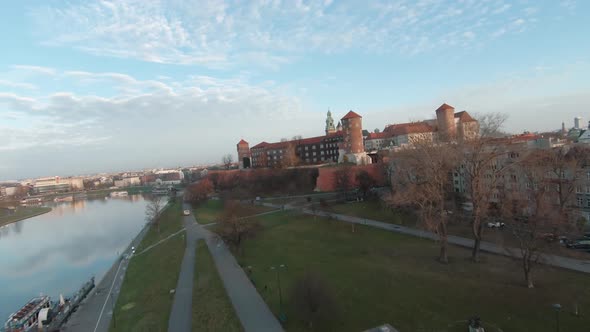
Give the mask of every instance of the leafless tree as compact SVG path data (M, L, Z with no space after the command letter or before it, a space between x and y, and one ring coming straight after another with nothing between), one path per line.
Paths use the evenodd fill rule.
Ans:
M522 162L517 165L518 173L522 176L519 180L506 187L503 191L501 206L501 211L508 229L518 245L518 252L513 252L508 248L514 256L522 260L523 275L528 288L534 288L532 271L534 267L542 258L543 254L549 251L556 246L560 235L571 231L571 225L568 221L566 207L562 210L554 203L559 194L555 189L555 179L548 175L548 170L552 168L547 159L553 152L549 151L538 151L523 157Z
M165 206L165 202L162 196L153 196L152 198L146 207L146 220L150 223L156 226L158 233L160 232L160 223L162 214Z
M449 178L452 170L456 167L458 158L456 147L450 144L440 144L426 140L416 142L411 146L396 153L394 157L392 184L393 193L391 203L396 206L409 206L417 209L417 213L422 224L426 229L437 234L440 245L439 260L444 263L448 263L447 249L448 245L448 216L446 206L448 200L449 186Z
M353 185L351 177L352 175L352 170L351 166L347 165L343 165L339 167L339 168L335 173L334 180L336 189L340 190L341 191L348 191L352 189L352 185Z
M233 163L233 158L232 154L227 154L222 157L222 162L226 169L230 169Z
M484 225L490 211L490 206L494 194L500 181L502 181L503 175L507 168L513 166L509 164L502 165L499 160L508 153L506 149L496 138L500 135L500 129L508 117L499 113L490 113L478 118L480 126L480 135L472 139L463 141L460 145L462 156L461 167L456 170L463 175L466 181L466 195L472 206L472 215L471 224L474 243L472 254L472 261L479 262L480 247L483 239Z
M221 218L218 233L224 241L238 250L241 250L241 245L245 239L253 235L260 225L253 220L242 218L241 207L238 201L229 200L225 202L224 211Z
M332 321L336 312L336 303L332 294L327 284L321 277L314 273L309 272L297 279L292 290L291 298L293 299L296 311L300 318L305 321L310 329L316 328L324 323Z

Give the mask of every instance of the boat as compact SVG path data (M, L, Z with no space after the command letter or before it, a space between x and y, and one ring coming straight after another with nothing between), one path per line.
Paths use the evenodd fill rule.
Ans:
M54 202L72 202L73 200L73 196L65 196L63 197L56 197L54 200Z
M77 308L83 300L95 286L94 277L88 280L73 297L66 300L61 294L58 303L53 303L49 296L40 296L32 299L15 313L10 315L4 326L4 332L21 332L44 331L58 331L60 328Z
M40 198L25 198L20 201L20 203L24 205L31 204L40 204L42 203L42 199Z
M165 195L169 194L170 191L166 188L156 187L154 187L151 192L154 195Z
M110 193L110 197L121 197L128 196L128 192L126 191L115 191Z
M40 296L30 300L21 308L16 312L10 315L4 326L5 332L23 332L32 331L38 326L39 313L44 309L49 309L52 305L49 296Z

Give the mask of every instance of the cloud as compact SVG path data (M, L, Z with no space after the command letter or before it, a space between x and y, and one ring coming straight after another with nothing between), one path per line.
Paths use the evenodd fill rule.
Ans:
M121 1L91 1L59 7L45 6L34 8L28 13L45 45L68 46L94 55L138 59L149 62L200 65L220 69L253 64L275 69L306 54L327 54L352 50L380 53L400 53L406 55L428 52L445 47L468 47L474 43L482 43L509 33L518 32L513 26L515 16L526 15L530 19L519 21L518 26L534 22L536 11L522 4L514 4L501 0L492 2L466 1L454 3L438 0L422 0L413 2L395 1L373 1L368 4L352 1L312 1L308 2L252 1L247 2L210 0L197 2L180 0L160 2L125 0Z
M41 66L23 65L13 65L12 68L16 70L29 72L35 74L52 76L56 74L56 70L53 68L45 67Z
M35 84L26 83L14 82L0 79L0 86L3 86L11 88L23 89L27 89L32 90L37 89L37 86L33 85Z

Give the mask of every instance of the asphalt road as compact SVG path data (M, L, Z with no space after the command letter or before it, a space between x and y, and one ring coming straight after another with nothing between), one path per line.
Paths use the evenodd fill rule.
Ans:
M364 218L326 212L317 210L315 214L319 216L331 216L332 218L346 222L365 225L389 231L435 240L438 238L436 234L427 231L378 221ZM552 266L590 274L590 261L570 258L561 256L544 254L542 257L541 263ZM488 242L481 242L481 250L486 252L513 257L521 257L519 248L507 248ZM449 243L469 248L473 248L473 239L450 235L448 238ZM270 203L261 203L265 206L279 208L283 206ZM307 214L313 214L312 210L304 208L300 209L296 209Z
M250 281L243 270L237 263L233 255L218 237L201 225L197 224L192 214L184 218L187 234L187 246L183 260L177 288L169 323L169 331L190 331L191 327L192 293L192 283L194 276L194 259L196 242L200 238L204 238L210 251L231 303L243 327L246 332L266 332L283 331L282 327ZM184 209L192 210L189 205L185 204Z

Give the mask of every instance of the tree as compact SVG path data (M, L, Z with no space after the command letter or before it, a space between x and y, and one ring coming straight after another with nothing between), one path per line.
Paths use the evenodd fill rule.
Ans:
M156 226L158 233L160 232L160 220L165 206L164 201L161 196L153 196L152 198L146 207L146 221Z
M448 263L447 249L448 245L448 216L446 207L449 179L449 175L457 164L457 153L455 147L449 144L440 144L427 140L422 140L396 153L394 157L392 187L393 192L391 203L397 206L408 206L416 208L418 216L424 228L437 234L440 245L439 262Z
M367 194L371 187L375 186L375 180L371 176L366 170L362 170L358 172L356 176L356 180L359 186L359 189L363 195L363 199L367 199Z
M352 187L351 177L352 175L352 168L348 165L343 165L339 167L339 168L335 173L334 180L336 189L340 190L341 191L349 191Z
M204 200L208 198L209 194L213 192L213 183L208 179L210 178L205 178L187 188L186 196L186 200L192 203L197 203Z
M225 167L226 169L230 169L233 163L233 157L231 154L227 154L222 157L222 163Z
M297 166L299 163L299 159L296 152L296 148L297 144L293 141L288 141L282 157L281 163L281 167L284 168L288 168Z
M321 277L314 273L306 272L303 276L297 279L292 290L291 295L297 315L308 324L310 330L319 325L333 321L336 310L336 303L332 294L327 285Z
M259 226L259 224L252 220L246 219L241 217L241 206L238 201L230 200L225 202L224 210L219 223L220 226L218 232L222 239L231 246L240 251L243 241L247 238L254 235Z
M522 177L521 181L514 182L503 191L501 207L501 212L508 229L518 245L518 252L513 252L508 248L514 256L521 259L524 279L528 288L534 288L532 271L535 265L542 259L542 255L557 245L559 236L570 231L573 225L568 222L567 212L554 204L559 194L555 189L555 179L547 172L551 167L546 156L554 153L550 151L538 151L525 156L518 166L518 172Z
M478 137L461 142L462 157L461 168L457 170L465 177L466 184L466 195L472 206L472 214L471 225L474 242L472 253L472 260L478 263L481 243L483 239L484 225L489 214L494 194L506 170L513 164L499 165L499 159L507 154L507 150L495 139L502 135L500 129L508 117L500 113L491 113L479 117L480 133Z

